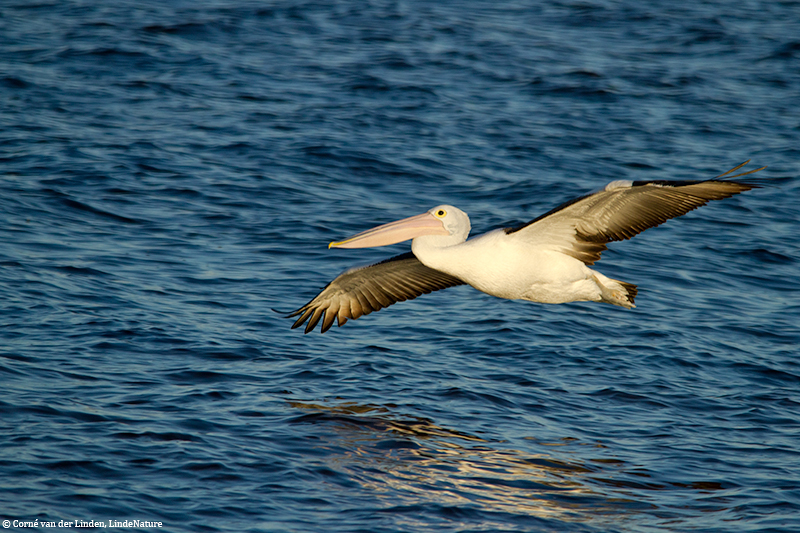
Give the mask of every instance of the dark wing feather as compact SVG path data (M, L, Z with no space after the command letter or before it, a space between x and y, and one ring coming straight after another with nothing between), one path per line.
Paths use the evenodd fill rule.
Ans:
M680 216L713 200L720 200L757 187L751 184L713 179L702 181L627 181L612 182L604 190L568 202L520 227L506 229L506 233L513 234L542 246L558 249L590 265L599 260L608 242L629 239L645 230L659 225L672 218ZM735 177L755 172L766 167L733 176ZM721 176L731 173L747 163L746 162Z
M321 333L327 331L336 319L340 327L349 319L355 319L398 302L412 299L431 292L463 284L462 280L423 265L413 254L409 252L372 265L350 269L333 280L312 300L297 310L287 315L287 318L300 315L291 328L296 328L308 321L304 332L309 334L322 320Z

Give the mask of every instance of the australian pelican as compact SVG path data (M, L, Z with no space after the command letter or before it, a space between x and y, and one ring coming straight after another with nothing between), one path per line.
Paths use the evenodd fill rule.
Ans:
M724 199L756 187L752 184L719 179L746 165L748 161L715 178L702 181L613 181L602 190L569 201L525 224L494 230L468 240L470 221L465 212L451 205L439 205L422 214L383 225L330 244L329 248L360 248L381 246L412 240L411 251L372 265L350 269L334 279L312 300L286 317L297 317L293 329L307 322L305 333L312 331L321 320L323 334L336 320L341 327L348 319L355 319L398 302L408 300L430 292L464 284L496 297L554 304L590 300L633 309L637 285L609 278L587 267L598 261L608 242L628 239L647 229L684 214L713 200ZM760 171L763 167L728 177L733 178Z

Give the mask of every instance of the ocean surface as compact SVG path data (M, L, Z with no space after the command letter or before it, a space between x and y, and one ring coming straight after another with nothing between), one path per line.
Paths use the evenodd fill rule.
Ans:
M178 532L800 532L800 1L689 2L620 0L477 1L372 0L198 1L3 0L0 7L0 517L8 531L67 531L77 527ZM406 252L408 243L378 249L327 250L327 242L449 202L471 214L473 234L526 221L615 179L710 179L748 159L762 187L698 210L608 249L595 269L641 288L633 311L595 303L545 305L492 298L465 285L428 295L308 336L277 312L297 309L344 269Z

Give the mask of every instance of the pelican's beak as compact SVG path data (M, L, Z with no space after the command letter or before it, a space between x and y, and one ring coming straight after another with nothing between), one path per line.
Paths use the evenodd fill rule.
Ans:
M351 248L364 248L390 245L425 235L449 235L441 220L427 212L422 214L376 227L338 242L331 242L328 247Z

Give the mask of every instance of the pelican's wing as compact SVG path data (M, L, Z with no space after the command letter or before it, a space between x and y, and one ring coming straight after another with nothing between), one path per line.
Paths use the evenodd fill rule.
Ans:
M702 181L617 181L610 183L601 191L570 201L519 227L505 229L506 233L546 249L555 249L568 254L589 265L600 259L602 251L606 250L606 243L628 239L649 228L657 226L672 218L680 216L713 200L720 200L757 187L751 184L713 179ZM717 177L724 176L742 167L750 160ZM737 177L759 171L767 167L761 168L730 177Z
M431 292L463 284L465 283L457 278L423 265L413 254L409 252L372 265L350 269L333 280L311 301L297 310L287 315L287 318L300 315L293 325L292 329L299 327L308 320L304 333L310 333L322 318L322 334L331 327L336 317L340 327L349 319L355 319L398 302L412 299Z

